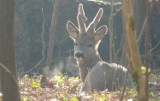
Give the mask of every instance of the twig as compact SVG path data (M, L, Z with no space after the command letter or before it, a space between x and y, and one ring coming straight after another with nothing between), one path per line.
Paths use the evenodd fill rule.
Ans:
M159 42L153 47L155 48L150 49L150 52L154 51L160 44L160 39Z
M42 44L42 57L40 61L32 68L27 71L25 71L22 75L30 73L32 71L38 67L45 59L45 50L46 48L44 35L45 33L45 23L46 21L45 20L43 8L42 9L42 13L43 17L42 26L41 38Z
M142 27L139 35L138 38L137 42L139 43L140 39L141 40L144 30L146 27L146 25L148 17L145 18L145 19Z
M16 77L4 64L0 63L0 68L6 71L6 73L10 74L13 79L17 84L18 86L18 81Z

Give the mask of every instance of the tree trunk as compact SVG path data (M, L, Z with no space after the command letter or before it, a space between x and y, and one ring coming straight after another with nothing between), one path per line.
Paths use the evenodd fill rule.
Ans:
M141 68L141 61L140 57L139 50L136 37L136 33L135 33L138 29L135 28L135 22L137 22L137 19L134 18L133 13L132 3L131 0L123 0L123 6L122 8L123 16L125 31L128 44L129 50L132 66L132 75L135 80L135 81L137 85L138 97L138 101L147 101L149 100L145 97L147 96L146 93L145 76L146 75L142 73ZM139 10L138 8L137 10Z
M54 35L57 22L59 8L60 2L62 0L54 0L54 6L52 18L50 28L50 34L49 43L47 57L46 65L44 69L42 78L40 82L41 82L41 86L42 88L44 84L43 83L47 82L48 72L49 71L52 60L53 51L54 45Z
M14 12L14 0L0 0L0 60L1 66L0 64L1 78L1 88L3 96L2 95L2 100L5 101L20 101L20 98L18 85L16 73L15 56L14 45L13 34L13 30Z

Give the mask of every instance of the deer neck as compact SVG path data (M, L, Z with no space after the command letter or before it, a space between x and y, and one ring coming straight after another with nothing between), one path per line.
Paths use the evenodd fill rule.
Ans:
M92 56L92 58L88 60L80 61L78 61L79 68L80 72L80 76L83 82L84 82L85 79L89 71L100 61L102 61L101 56L100 58L99 54L94 55L96 56Z

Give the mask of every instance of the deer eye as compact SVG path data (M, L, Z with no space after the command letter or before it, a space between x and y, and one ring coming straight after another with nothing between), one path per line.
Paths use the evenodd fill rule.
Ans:
M92 44L87 44L87 47L92 47Z

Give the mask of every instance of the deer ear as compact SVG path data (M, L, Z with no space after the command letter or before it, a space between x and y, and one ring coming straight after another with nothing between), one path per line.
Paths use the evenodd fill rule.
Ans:
M107 26L105 25L104 25L100 27L96 30L95 39L97 42L101 40L107 32L108 30Z
M67 30L70 36L73 40L76 40L77 39L79 30L78 29L71 21L68 21L66 25Z

